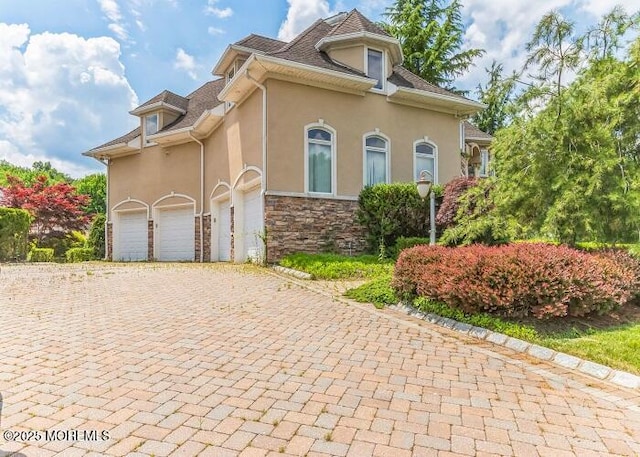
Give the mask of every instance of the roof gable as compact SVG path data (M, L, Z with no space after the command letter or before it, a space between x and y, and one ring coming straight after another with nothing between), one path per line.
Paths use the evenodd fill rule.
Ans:
M391 37L389 34L377 25L362 15L357 9L354 9L346 15L345 19L336 25L328 34L328 36L332 36L347 35L359 32L366 32L387 37Z

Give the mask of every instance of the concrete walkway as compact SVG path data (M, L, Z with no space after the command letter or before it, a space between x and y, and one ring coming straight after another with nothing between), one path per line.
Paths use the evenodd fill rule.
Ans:
M143 264L139 265L83 264L0 266L0 393L4 402L0 416L0 455L49 456L113 455L176 456L431 456L470 455L543 456L640 455L640 393L578 375L511 350L475 340L396 312L336 299L260 269L234 265Z

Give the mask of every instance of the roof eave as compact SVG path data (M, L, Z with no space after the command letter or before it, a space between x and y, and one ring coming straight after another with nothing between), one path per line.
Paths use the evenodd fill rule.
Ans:
M105 147L93 149L82 153L83 156L91 157L97 159L110 159L135 154L140 152L140 146L132 146L131 143L123 143L125 142Z
M227 69L239 54L246 54L250 55L255 53L260 54L264 52L243 46L231 44L225 50L223 54L219 60L213 68L211 72L213 76L224 76Z
M487 107L485 104L457 97L434 93L418 89L401 87L396 87L394 91L387 96L388 100L392 102L410 104L417 106L421 106L439 111L445 112L459 116L467 116L472 115Z
M162 109L173 111L179 114L183 115L187 112L183 109L175 106L165 102L160 101L160 102L153 103L148 105L139 107L129 112L129 113L133 115L140 116L150 112Z
M293 77L302 78L300 81L310 82L325 86L331 86L338 90L353 93L363 94L376 85L376 80L362 76L352 75L271 56L254 54L244 64L234 78L219 94L218 98L223 101L238 103L246 98L255 87L251 80L260 82L268 76L289 78ZM246 76L251 70L250 79Z

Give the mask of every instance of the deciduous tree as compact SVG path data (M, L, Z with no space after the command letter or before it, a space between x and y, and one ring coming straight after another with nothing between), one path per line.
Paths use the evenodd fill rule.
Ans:
M62 182L49 185L46 176L39 176L31 186L27 186L20 178L9 176L8 181L9 185L3 188L3 194L0 200L0 205L15 208L21 208L27 211L33 216L32 229L32 237L39 244L43 244L50 240L62 238L66 234L74 230L84 230L89 220L82 208L89 203L89 197L85 195L78 195L74 187L69 184Z

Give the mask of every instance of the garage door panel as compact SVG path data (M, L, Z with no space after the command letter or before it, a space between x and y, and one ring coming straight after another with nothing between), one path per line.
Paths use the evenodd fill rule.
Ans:
M113 260L122 261L143 261L147 260L148 248L148 223L146 211L136 211L134 212L122 212L117 215L117 219L116 236L117 240L115 244L116 250Z
M159 261L193 261L195 248L195 224L193 206L174 209L165 209L159 210L158 215L157 255Z
M223 261L229 261L230 259L231 242L230 223L231 222L230 215L230 201L227 200L219 205L218 226L218 260Z
M245 193L244 199L244 206L243 215L244 227L243 231L245 259L258 260L262 258L263 248L263 243L261 238L263 231L263 220L262 201L260 189Z

